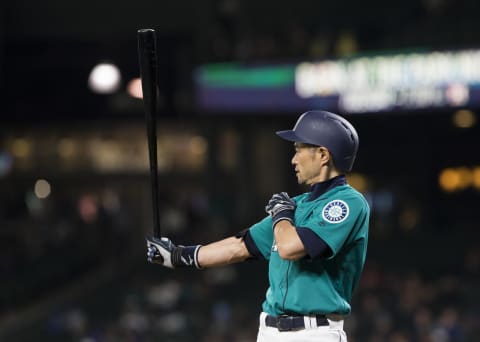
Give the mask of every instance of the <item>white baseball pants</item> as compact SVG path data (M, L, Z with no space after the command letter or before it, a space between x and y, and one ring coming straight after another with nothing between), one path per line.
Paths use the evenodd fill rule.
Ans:
M265 321L267 314L263 312L260 315L260 321L257 342L347 342L346 334L343 329L343 320L332 320L327 317L329 322L329 326L317 326L316 320L315 316L304 316L305 329L290 331L279 331L278 328L266 326Z

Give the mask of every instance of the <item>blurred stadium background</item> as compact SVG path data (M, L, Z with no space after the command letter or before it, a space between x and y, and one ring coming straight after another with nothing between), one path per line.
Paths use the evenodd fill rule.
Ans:
M480 341L479 266L480 133L477 113L480 107L480 29L478 25L479 2L474 0L342 1L298 1L294 2L221 0L191 1L46 1L14 0L0 3L0 272L0 341L254 341L256 334L257 318L267 285L266 264L257 262L198 272L165 270L146 263L144 237L152 230L147 148L142 102L139 98L136 30L155 27L162 52L160 56L158 144L163 232L178 243L206 243L232 234L264 217L263 206L273 192L301 193L290 166L292 146L279 140L272 132L292 126L298 114L319 107L343 114L357 126L361 139L360 153L350 181L366 195L372 207L368 263L353 302L353 313L346 321L350 341Z

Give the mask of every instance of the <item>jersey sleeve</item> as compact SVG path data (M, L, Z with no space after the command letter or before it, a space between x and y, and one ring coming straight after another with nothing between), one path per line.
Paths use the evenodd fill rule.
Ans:
M297 234L302 242L309 258L312 259L330 257L332 253L330 248L315 232L308 228L300 227L296 227Z
M314 209L313 214L307 224L302 226L312 229L311 230L316 234L329 246L331 251L330 258L334 257L341 249L347 240L354 239L356 234L355 230L358 228L368 215L368 208L362 199L355 197L351 197L346 199L333 200L322 206Z
M258 249L266 260L269 260L272 247L273 243L272 219L269 215L262 220L255 224L250 227L249 232L250 236Z

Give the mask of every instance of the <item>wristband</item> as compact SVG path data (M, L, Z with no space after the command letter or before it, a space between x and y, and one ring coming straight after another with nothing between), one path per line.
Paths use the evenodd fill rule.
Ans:
M198 262L198 252L201 246L202 245L195 245L193 246L177 246L172 253L171 259L172 263L175 267L191 267L195 266L197 269L201 269L201 268Z
M282 220L286 220L290 222L293 226L294 220L294 211L292 210L283 210L272 217L272 228L274 229L277 223Z

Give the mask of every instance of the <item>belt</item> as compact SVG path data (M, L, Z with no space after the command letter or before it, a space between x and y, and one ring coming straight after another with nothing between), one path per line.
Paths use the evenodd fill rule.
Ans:
M286 315L280 316L274 316L266 315L265 322L266 326L273 327L277 328L280 331L288 331L305 329L304 316L290 316ZM325 315L315 315L317 326L328 326L329 323Z

